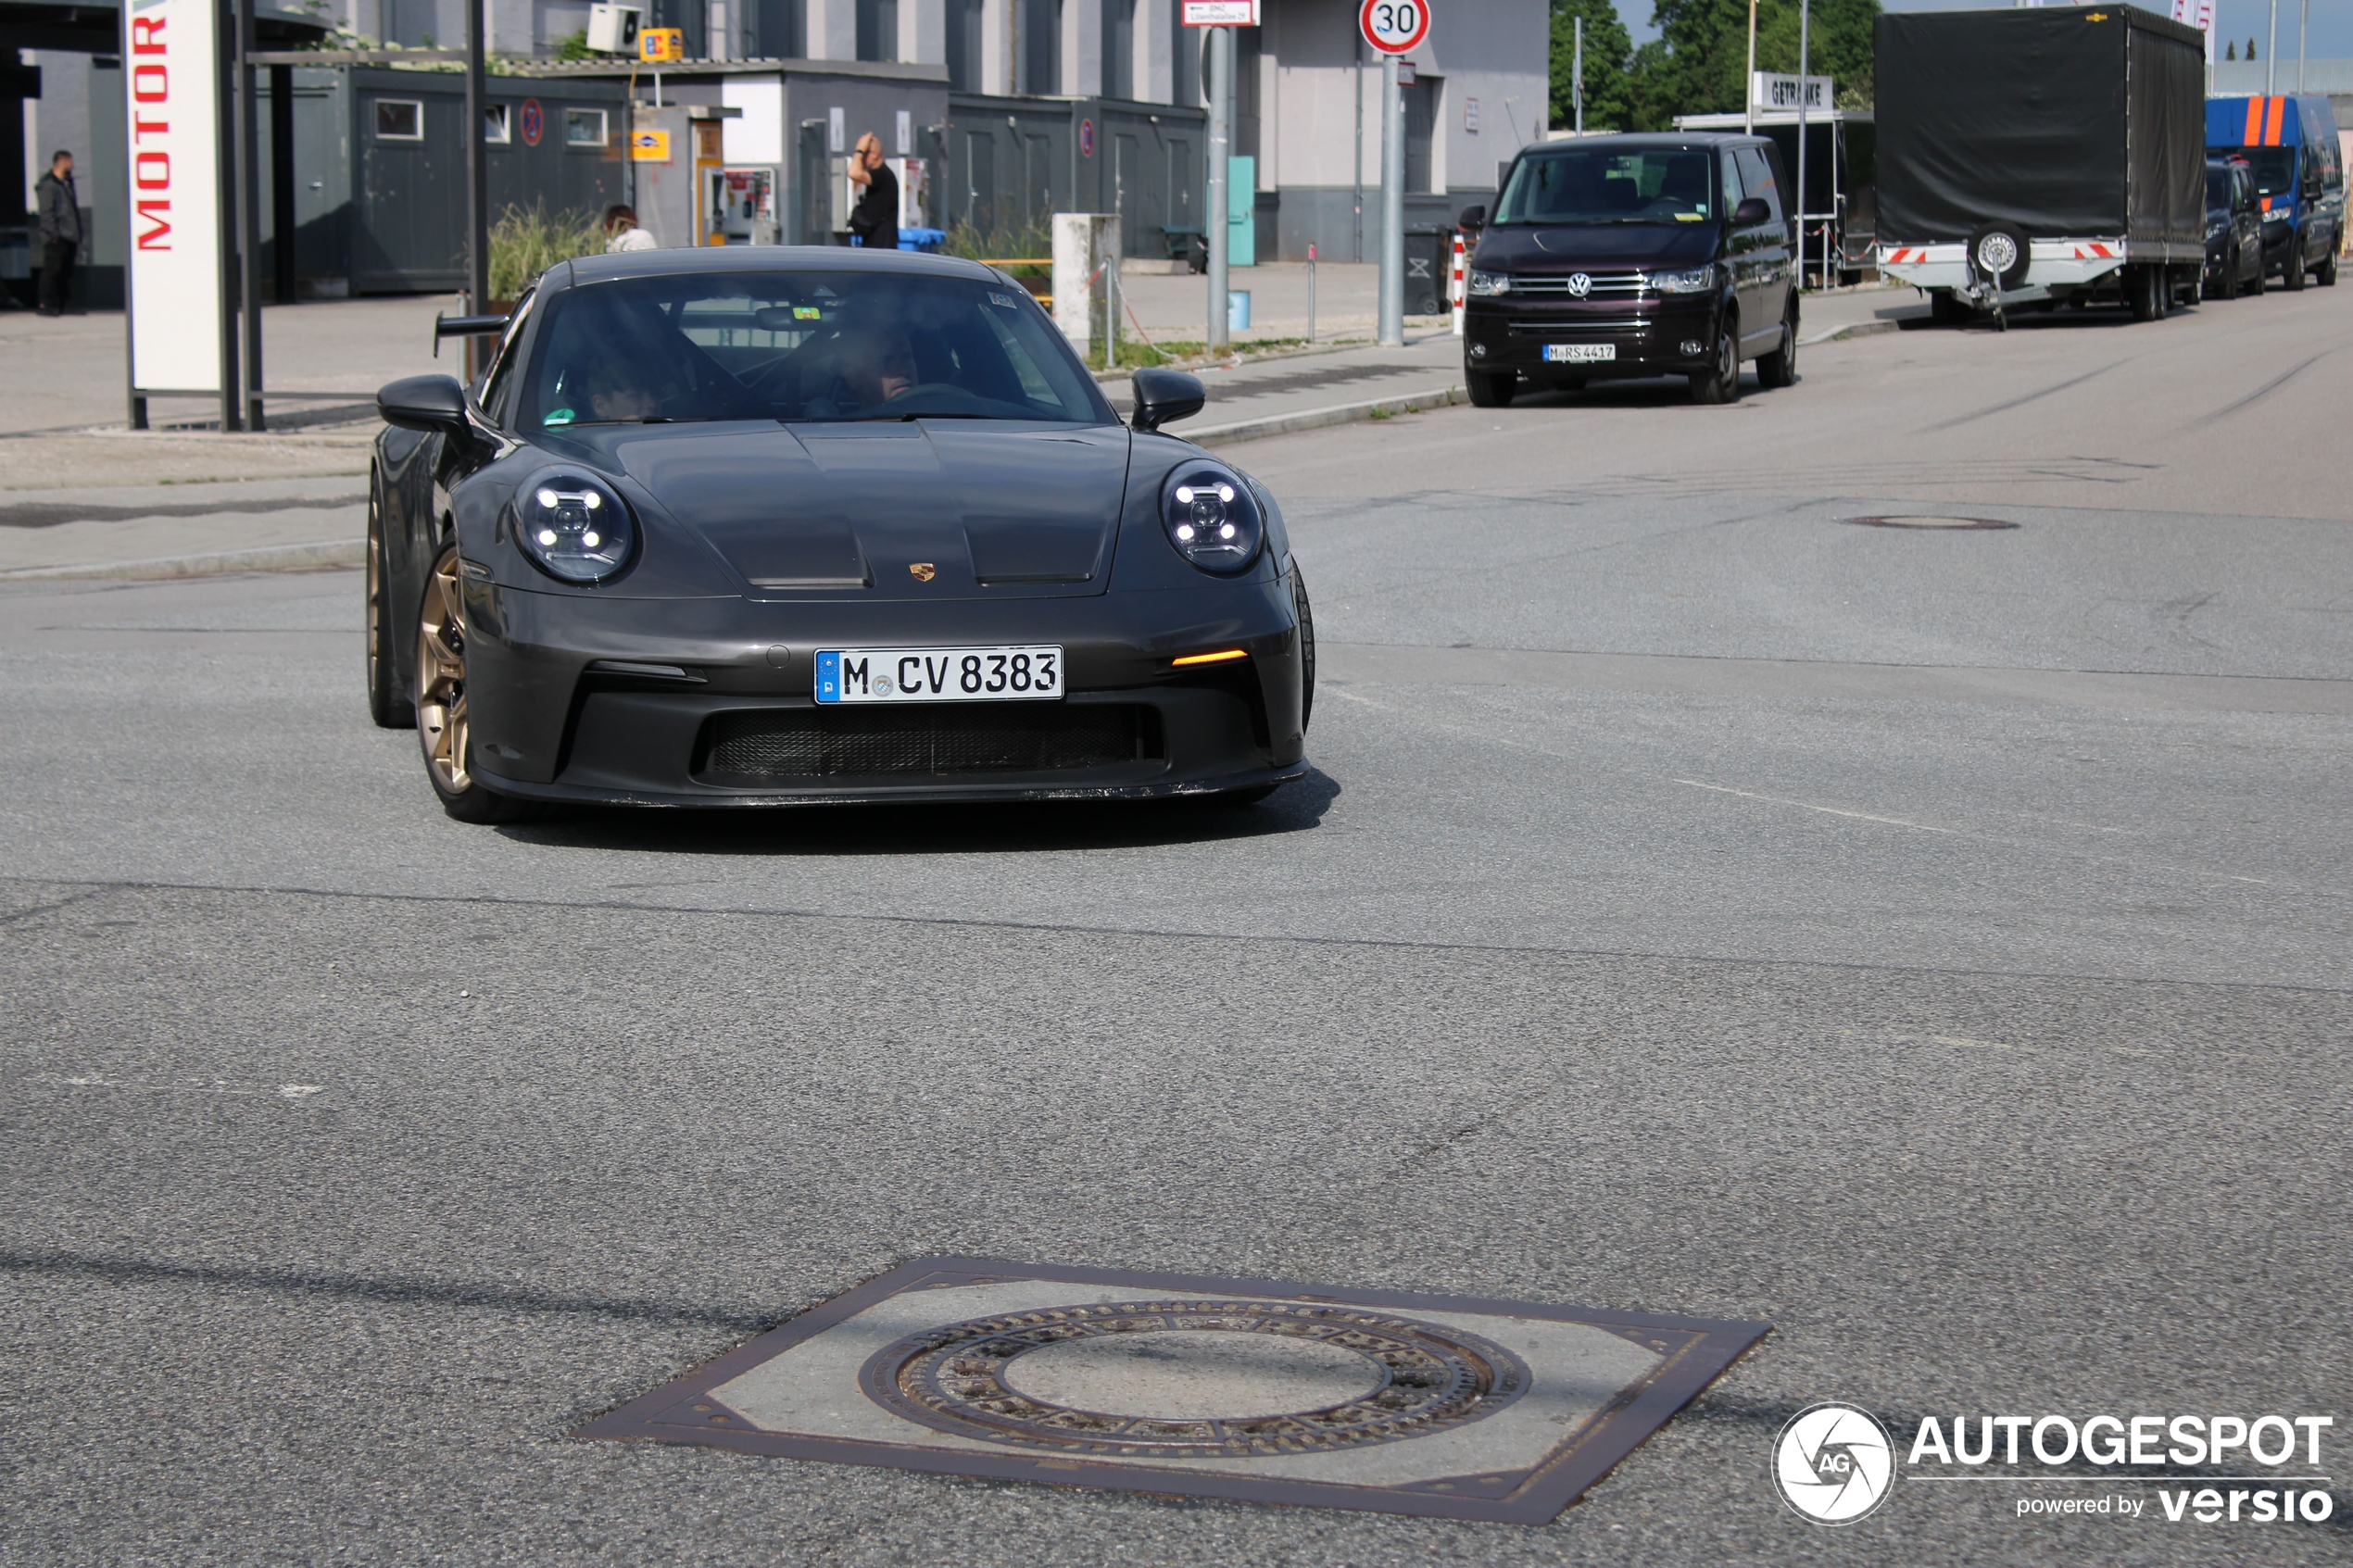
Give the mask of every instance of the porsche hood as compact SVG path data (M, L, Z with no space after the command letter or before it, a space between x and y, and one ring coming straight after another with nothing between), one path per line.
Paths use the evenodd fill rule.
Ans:
M1105 591L1126 483L1130 442L1124 427L1009 426L994 421L917 420L648 432L612 444L613 459L679 523L698 533L750 585L755 596L850 593L870 599L1083 596Z

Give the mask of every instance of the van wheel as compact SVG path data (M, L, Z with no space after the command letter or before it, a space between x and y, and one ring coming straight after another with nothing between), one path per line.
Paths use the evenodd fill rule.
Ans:
M2253 276L2239 286L2241 294L2259 296L2265 293L2268 285L2266 273L2261 260L2259 249L2256 264L2252 270Z
M2324 287L2334 286L2336 281L2338 257L2334 239L2326 257L2315 270L2315 276L2319 283Z
M1737 319L1728 312L1719 329L1713 370L1692 374L1690 378L1690 392L1693 403L1712 406L1728 405L1737 400L1739 393L1740 362L1738 356Z
M1516 393L1517 377L1514 371L1491 372L1471 370L1466 372L1466 382L1470 403L1478 408L1501 408L1510 404Z
M1797 322L1785 317L1779 344L1774 351L1759 358L1756 366L1760 386L1768 389L1780 389L1793 385L1796 380Z
M2284 285L2292 292L2304 290L2307 282L2307 271L2299 235L2291 245L2284 269Z

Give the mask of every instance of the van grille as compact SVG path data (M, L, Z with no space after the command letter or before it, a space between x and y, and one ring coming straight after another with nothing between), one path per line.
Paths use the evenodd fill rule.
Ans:
M1647 288L1647 278L1642 271L1631 270L1593 270L1584 274L1591 282L1587 298L1620 298L1643 296ZM1576 297L1569 286L1570 274L1535 276L1515 275L1510 282L1513 295L1554 295Z
M707 748L698 773L711 783L732 784L835 777L950 777L1003 772L1039 772L1098 768L1160 757L1162 749L1156 710L1144 706L1009 703L865 709L820 708L723 713L713 716L706 729Z

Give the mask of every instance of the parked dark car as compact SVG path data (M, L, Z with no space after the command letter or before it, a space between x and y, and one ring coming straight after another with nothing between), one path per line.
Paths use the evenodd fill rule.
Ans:
M1473 403L1486 408L1506 404L1521 384L1577 388L1594 379L1684 374L1696 402L1725 403L1738 397L1741 362L1755 359L1761 385L1780 388L1793 383L1799 318L1794 265L1796 232L1778 149L1764 136L1693 133L1592 137L1528 147L1513 161L1491 216L1482 206L1465 209L1463 224L1482 230L1466 281L1465 378Z
M2202 292L2208 297L2229 297L2246 293L2263 294L2265 287L2265 260L2262 218L2250 165L2240 158L2211 158L2207 161L2207 256Z
M510 821L544 802L731 807L862 800L1097 799L1196 795L1242 804L1302 775L1314 652L1307 598L1273 497L1241 468L1156 429L1202 407L1202 383L1176 371L1139 370L1127 426L1027 291L979 262L892 251L748 246L635 252L560 263L505 320L464 319L460 330L504 329L487 374L470 389L447 377L415 377L382 390L368 535L368 694L379 723L417 725L428 779L450 815L474 822Z

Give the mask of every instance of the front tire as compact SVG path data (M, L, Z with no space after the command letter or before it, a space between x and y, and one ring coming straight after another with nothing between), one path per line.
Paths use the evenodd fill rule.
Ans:
M1739 394L1740 361L1738 356L1737 319L1728 313L1719 329L1713 370L1690 376L1690 392L1693 403L1707 406L1724 406L1736 401Z
M365 678L371 719L380 727L395 729L411 728L416 722L413 702L399 680L394 651L396 616L389 612L390 574L376 482L371 478L366 544L366 625Z
M1515 371L1490 372L1466 370L1466 383L1471 404L1479 408L1501 408L1510 405L1516 393L1517 377Z
M1292 595L1298 632L1302 684L1301 729L1302 736L1311 720L1316 671L1315 629L1311 605L1303 579L1303 573L1294 558L1292 569Z
M471 771L471 743L467 683L465 617L458 547L453 542L439 554L428 578L420 609L414 707L418 734L430 781L447 815L460 822L484 825L519 822L536 814L535 804L498 794L484 786Z
M2329 250L2324 258L2315 270L2314 276L2322 287L2333 287L2336 282L2338 260L2336 243L2333 238Z
M2255 265L2252 270L2252 276L2240 285L2240 292L2244 295L2262 295L2267 290L2267 277L2261 259L2259 244Z
M1779 345L1775 351L1759 358L1756 366L1760 386L1768 389L1784 389L1796 383L1797 323L1785 316Z
M2300 236L2292 240L2284 267L2284 284L2290 292L2300 292L2306 287L2308 277Z

